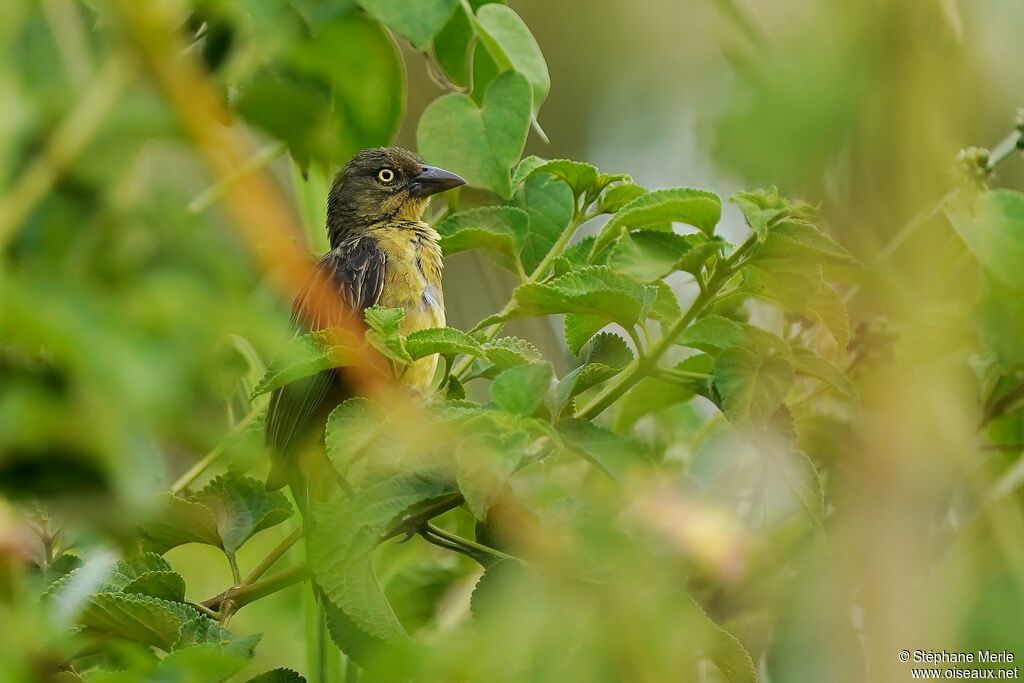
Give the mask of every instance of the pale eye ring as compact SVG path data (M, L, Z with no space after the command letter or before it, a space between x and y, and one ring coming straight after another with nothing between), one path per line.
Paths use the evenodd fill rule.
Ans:
M395 177L395 173L392 169L388 168L383 168L378 172L377 177L381 182L386 183L390 183L394 181Z

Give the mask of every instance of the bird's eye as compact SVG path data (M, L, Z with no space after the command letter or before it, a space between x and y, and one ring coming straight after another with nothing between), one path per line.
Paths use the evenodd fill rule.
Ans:
M378 172L377 177L382 183L390 183L394 181L395 177L395 173L392 169L388 168L383 168Z

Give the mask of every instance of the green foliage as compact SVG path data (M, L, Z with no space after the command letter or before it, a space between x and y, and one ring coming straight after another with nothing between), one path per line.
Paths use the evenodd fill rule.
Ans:
M511 170L522 152L529 124L532 99L529 82L516 71L507 71L489 84L481 107L466 95L456 94L446 95L433 102L421 116L417 132L418 146L428 160L458 173L472 185L489 190L504 198L511 198Z
M283 0L270 3L185 3L173 36L194 42L183 52L160 56L169 35L146 36L147 6L80 4L86 62L127 59L151 78L118 85L88 151L39 152L68 134L52 123L93 91L93 80L76 78L65 26L34 5L0 11L0 40L12 55L36 55L31 72L0 68L12 101L0 167L16 198L0 216L0 375L0 483L0 532L0 615L15 625L0 648L0 664L17 663L12 680L301 682L288 639L297 640L296 585L312 605L305 634L309 681L335 683L341 672L369 681L684 680L750 683L762 662L775 680L827 679L818 661L794 665L801 643L819 644L802 600L803 573L833 551L839 498L860 433L859 404L903 389L891 380L894 339L853 321L845 303L862 273L854 256L818 224L817 208L771 189L738 192L729 199L751 230L734 245L718 194L695 188L650 189L582 160L521 157L552 86L546 60L528 25L504 3L475 0ZM275 183L243 182L287 150L300 213L321 247L324 194L333 170L358 149L391 143L404 122L406 73L423 74L419 60L444 91L410 125L424 159L463 175L478 192L452 192L433 215L444 255L478 251L514 279L508 300L470 328L416 329L406 309L371 306L363 312L364 333L294 330L269 281L286 285L261 258L274 228L253 224L272 213ZM1019 192L969 187L945 204L946 217L974 260L950 258L953 286L967 293L951 326L923 302L905 306L935 323L925 376L941 365L976 374L983 436L1003 449L1021 442L1023 202ZM441 357L428 390L355 396L339 374L320 433L297 436L288 491L265 487L264 394L358 361L367 346L385 357L396 381L419 359ZM979 528L1007 532L989 510L1010 505L1021 470L1016 448L982 463L1001 478L995 493L952 487L942 497L978 503ZM964 637L977 649L1005 635L983 619L1010 591L996 574L977 594ZM216 122L169 94L175 78L192 79L191 58L207 68L192 94L224 93ZM264 135L270 144L244 167L214 143L226 129L234 145ZM505 335L504 324L534 318L556 336L536 343L530 325ZM205 158L218 183L196 198L196 164ZM962 349L945 337L970 314L976 322ZM244 223L243 244L225 234L224 219ZM833 605L845 626L864 603ZM462 285L448 290L449 303L477 292ZM962 531L936 520L936 541ZM256 658L256 627L272 632ZM794 162L779 153L783 176ZM737 138L753 145L750 125ZM223 198L226 212L205 211Z

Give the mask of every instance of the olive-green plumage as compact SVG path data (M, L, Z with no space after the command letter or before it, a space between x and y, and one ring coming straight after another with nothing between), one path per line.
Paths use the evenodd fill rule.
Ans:
M404 332L445 325L445 317L441 282L442 256L436 231L421 219L433 194L462 185L465 181L450 172L425 165L414 153L395 147L365 150L354 156L335 178L328 199L327 229L331 249L316 266L319 276L331 284L348 310L340 310L329 301L315 300L322 288L306 285L295 301L293 318L297 327L316 330L337 326L344 315L374 305L405 309ZM302 464L296 459L307 456L321 460L316 454L328 413L350 395L335 371L326 371L292 383L273 392L267 416L265 434L273 465L266 487L273 490L291 482L295 488ZM428 388L436 366L436 355L419 361L400 376L399 381L422 393Z

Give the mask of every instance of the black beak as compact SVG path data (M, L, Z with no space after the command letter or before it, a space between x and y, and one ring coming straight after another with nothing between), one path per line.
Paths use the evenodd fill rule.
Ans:
M410 193L416 197L428 196L467 184L463 178L446 170L436 167L424 165L420 174L413 178L410 185Z

